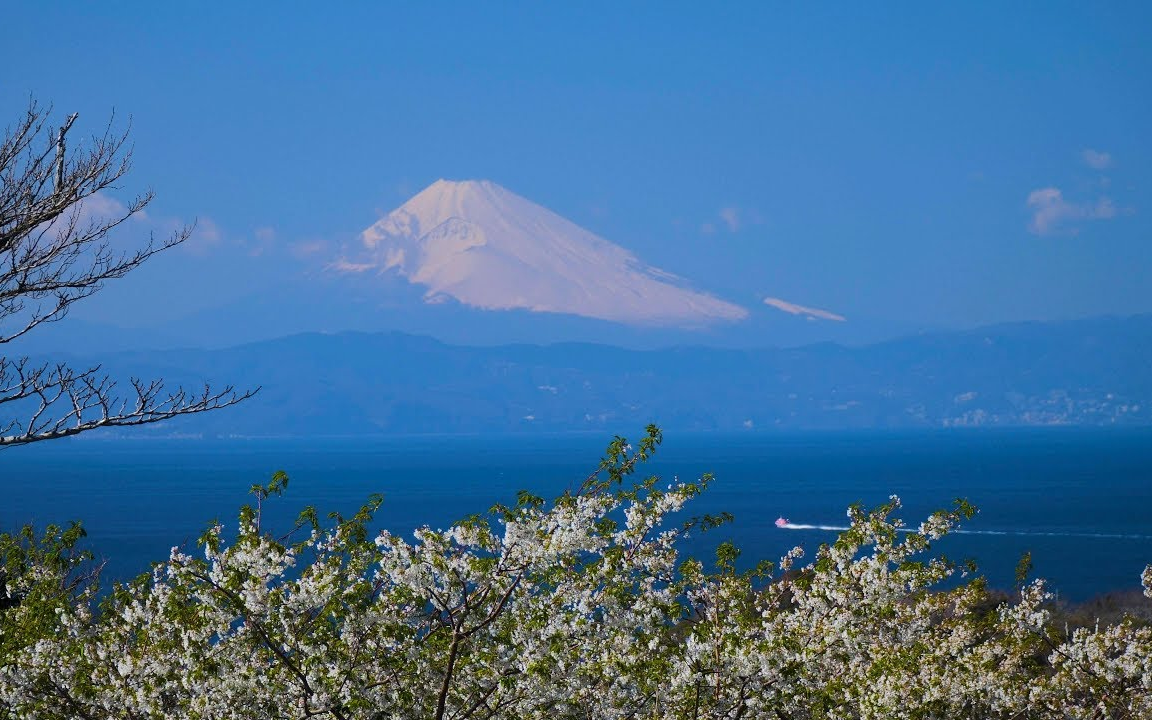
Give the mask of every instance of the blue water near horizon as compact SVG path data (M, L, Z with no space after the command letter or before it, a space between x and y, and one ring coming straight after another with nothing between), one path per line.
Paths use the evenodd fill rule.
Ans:
M1106 591L1139 588L1139 573L1152 559L1152 429L1047 429L713 434L666 433L663 447L641 473L694 479L709 471L715 484L683 514L730 511L736 521L688 543L686 551L705 557L719 541L731 539L744 549L743 561L775 560L796 543L810 550L836 538L833 530L781 530L773 524L780 515L800 525L843 526L847 504L877 505L896 493L905 503L901 515L911 525L962 496L981 508L962 534L942 539L933 549L953 559L973 558L993 585L1009 589L1017 560L1026 550L1032 554L1035 575L1047 578L1062 596L1075 602ZM165 559L171 546L192 543L212 518L231 524L250 487L282 468L292 477L288 493L268 508L269 522L285 528L305 504L321 511L354 512L372 492L384 494L378 524L403 534L425 523L438 528L499 502L512 502L521 488L548 497L577 484L593 469L611 436L586 433L544 436L424 436L392 438L217 440L96 440L80 438L0 451L0 529L80 519L89 531L88 546L107 561L106 577L122 579L146 570L152 561Z

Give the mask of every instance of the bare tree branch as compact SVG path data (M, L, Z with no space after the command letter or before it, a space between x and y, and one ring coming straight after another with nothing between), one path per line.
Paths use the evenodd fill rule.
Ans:
M23 118L0 138L0 346L19 338L41 324L62 319L72 304L99 291L106 281L122 277L153 255L188 240L193 227L184 226L159 243L153 236L142 246L126 251L114 249L109 234L142 210L154 199L151 190L141 194L107 218L84 212L86 199L111 188L130 170L131 149L127 144L128 132L114 133L111 119L103 132L68 156L67 137L78 116L73 112L53 134L49 126L51 111L31 100ZM7 420L0 414L0 447L64 437L100 427L134 426L229 406L252 396L255 391L237 392L231 385L217 391L206 385L202 391L166 390L162 381L130 380L131 391L122 396L114 394L116 383L96 367L78 371L63 364L36 364L25 358L15 360L0 356L0 404L15 412Z

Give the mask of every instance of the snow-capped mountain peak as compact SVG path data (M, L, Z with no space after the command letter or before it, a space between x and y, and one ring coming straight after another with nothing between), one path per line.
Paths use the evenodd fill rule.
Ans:
M627 250L494 183L482 180L458 181L438 180L360 234L361 248L332 264L335 271L394 273L425 288L425 301L436 302L451 298L463 304L489 310L524 309L539 312L563 313L634 325L696 327L746 318L746 309L690 288L679 277L646 265Z

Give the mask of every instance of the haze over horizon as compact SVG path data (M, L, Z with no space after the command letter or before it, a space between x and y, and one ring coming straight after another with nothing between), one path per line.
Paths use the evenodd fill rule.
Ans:
M16 119L32 96L64 114L79 111L78 136L131 122L135 166L110 207L151 186L158 200L123 233L140 237L196 220L196 236L73 310L76 321L183 332L184 319L246 306L243 328L280 327L276 302L345 292L328 271L336 258L365 263L347 252L437 178L487 180L601 243L587 266L564 262L567 273L541 273L537 259L556 256L557 246L526 230L513 253L508 235L492 239L481 265L392 265L414 284L412 299L450 297L466 306L556 311L610 322L739 323L741 312L811 325L802 337L876 339L924 329L1152 312L1148 168L1152 168L1151 48L1142 40L1152 12L1142 4L1051 8L1001 7L853 9L830 15L816 8L737 7L703 18L677 8L541 7L520 12L461 7L317 9L271 14L257 8L83 7L62 4L18 7L6 13L17 33L0 52L0 113ZM747 345L793 336L782 324L750 330ZM369 297L370 289L349 275L348 296ZM623 267L587 286L589 268ZM607 289L626 285L635 292L631 306ZM48 54L38 44L47 36L58 39ZM360 299L358 313L381 301Z

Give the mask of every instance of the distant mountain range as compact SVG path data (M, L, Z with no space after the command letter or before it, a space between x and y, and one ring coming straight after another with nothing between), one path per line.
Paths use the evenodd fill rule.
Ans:
M100 361L115 376L157 376L194 385L205 380L263 389L254 399L228 410L149 428L152 434L188 433L225 436L371 435L376 434L574 431L623 432L652 421L667 429L735 431L822 428L884 428L1039 425L1152 425L1152 314L1125 318L1108 317L1057 323L1000 325L962 332L927 334L853 348L829 343L794 348L730 349L683 346L645 352L585 343L478 347L451 345L426 337L397 333L304 334L217 350L140 351L71 358L76 362Z

